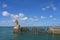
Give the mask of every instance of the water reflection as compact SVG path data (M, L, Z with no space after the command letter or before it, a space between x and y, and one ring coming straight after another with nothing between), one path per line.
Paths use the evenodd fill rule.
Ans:
M24 33L14 33L14 40L60 40L60 35L52 34L36 34Z
M14 34L14 40L18 40L19 34L15 33Z

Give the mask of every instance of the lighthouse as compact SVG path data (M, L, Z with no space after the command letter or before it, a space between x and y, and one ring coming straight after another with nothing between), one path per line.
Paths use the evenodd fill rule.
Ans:
M20 32L20 26L18 22L18 19L15 20L14 32Z

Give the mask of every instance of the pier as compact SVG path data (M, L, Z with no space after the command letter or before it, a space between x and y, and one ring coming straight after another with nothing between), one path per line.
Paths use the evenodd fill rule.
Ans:
M40 27L39 29L38 27L32 27L32 29L29 29L28 27L22 27L19 25L19 23L18 23L18 19L16 19L16 21L15 21L14 31L15 33L20 33L20 32L31 32L31 33L37 33L37 34L40 34L40 33L49 33L49 34L60 34L60 27L50 27L50 28L42 28ZM48 29L48 30L47 30ZM47 32L48 31L48 32Z
M51 27L50 29L49 27L48 33L53 34L60 34L60 27Z

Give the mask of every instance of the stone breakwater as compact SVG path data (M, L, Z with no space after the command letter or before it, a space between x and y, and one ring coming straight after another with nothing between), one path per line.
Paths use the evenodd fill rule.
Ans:
M44 28L40 29L36 27L35 27L30 30L30 29L26 27L27 28L20 27L19 22L18 24L18 19L16 19L14 28L14 32L18 33L21 32L31 32L37 34L41 33L45 33L56 34L60 34L60 27L52 27L47 30L48 29L42 29Z

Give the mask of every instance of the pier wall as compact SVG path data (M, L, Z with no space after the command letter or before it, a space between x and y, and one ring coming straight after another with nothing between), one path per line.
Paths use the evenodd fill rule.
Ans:
M48 33L56 34L60 34L60 27L52 27L54 28L49 28Z

